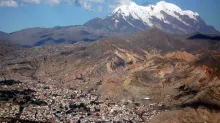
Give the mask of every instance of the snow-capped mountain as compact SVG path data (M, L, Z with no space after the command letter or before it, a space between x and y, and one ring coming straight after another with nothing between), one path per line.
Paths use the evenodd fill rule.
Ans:
M55 28L31 28L25 29L15 32L8 34L9 33L0 32L0 40L6 40L19 45L29 47L34 46L38 46L46 44L75 43L81 41L89 42L90 41L94 41L106 36L119 35L130 34L155 27L167 32L173 33L184 34L188 34L196 32L209 33L220 33L211 26L208 26L198 14L189 10L183 10L179 7L173 4L162 1L154 5L150 4L138 5L136 3L132 2L128 4L117 7L112 13L104 18L96 18L89 21L85 24L80 26L54 27Z
M128 4L117 7L111 14L104 18L97 18L90 21L85 24L86 26L90 26L94 28L106 28L113 32L130 33L131 33L143 30L150 28L155 28L155 27L168 32L175 33L187 34L197 32L210 33L214 33L218 32L211 26L208 26L199 15L198 13L190 11L191 10L183 10L179 7L171 3L168 3L164 1L160 1L162 2L159 2L155 5L137 5L136 3L132 2Z

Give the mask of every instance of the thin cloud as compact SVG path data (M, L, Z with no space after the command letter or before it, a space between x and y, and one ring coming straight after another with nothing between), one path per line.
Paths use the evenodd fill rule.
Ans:
M72 0L72 1L74 4L83 8L90 11L96 11L100 12L103 11L104 6L106 6L109 8L106 8L111 10L119 6L120 5L127 4L131 2L131 0Z
M107 9L111 10L120 5L129 3L132 1L130 0L0 0L0 7L13 7L26 6L30 4L46 4L54 6L59 6L57 5L63 4L74 5L79 6L89 11L96 11L100 12L104 10L102 9L105 7L108 7L105 10Z
M41 0L21 0L21 2L27 3L40 4L41 2Z
M16 1L12 0L0 0L0 7L17 7L18 5L18 3Z

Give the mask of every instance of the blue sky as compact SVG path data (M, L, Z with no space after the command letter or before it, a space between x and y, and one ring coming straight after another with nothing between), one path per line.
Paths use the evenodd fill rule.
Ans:
M114 7L130 0L0 0L0 31L8 32L12 32L20 30L25 28L38 27L47 27L62 26L77 25L81 25L93 18L98 17L103 17L109 14ZM220 30L220 0L167 0L165 1L173 3L179 6L184 10L191 10L200 14L200 15L205 21L208 25L212 25L218 30ZM132 0L138 4L142 4L146 2L154 4L161 0Z

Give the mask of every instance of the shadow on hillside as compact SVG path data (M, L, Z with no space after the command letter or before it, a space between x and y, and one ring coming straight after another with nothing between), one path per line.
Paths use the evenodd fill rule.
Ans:
M36 91L29 89L26 89L22 90L8 90L0 91L0 101L5 101L10 102L21 105L27 104L40 105L40 106L47 105L47 103L41 100L34 98L36 97L32 94Z
M23 82L12 80L3 80L5 81L0 81L0 85L6 85L10 86L15 84L19 84Z

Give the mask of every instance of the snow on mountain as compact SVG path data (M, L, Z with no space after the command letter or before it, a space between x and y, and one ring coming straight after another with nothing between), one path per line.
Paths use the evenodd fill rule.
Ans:
M141 20L149 26L151 27L154 25L152 21L150 20L154 17L155 17L160 20L165 22L166 23L170 24L171 23L167 20L166 19L165 15L164 15L160 12L163 11L169 15L173 16L174 17L185 24L188 25L190 25L185 22L175 13L177 13L183 16L185 15L196 21L198 21L196 17L200 16L199 15L198 13L195 13L189 10L185 11L182 10L182 9L175 5L170 3L164 2L166 1L163 1L159 2L155 5L144 6L140 6L133 2L128 3L130 4L124 5L123 5L115 9L112 14L122 15L124 19L125 17L131 16L135 19Z
M188 10L182 10L181 8L174 4L165 2L166 1L162 1L160 2L159 2L155 5L150 4L145 6L143 5L137 5L136 3L132 2L123 5L116 8L111 14L104 18L97 18L90 21L85 24L86 26L90 26L94 28L106 28L113 32L122 33L132 33L151 28L155 28L155 27L168 32L172 33L187 34L197 32L210 33L214 33L218 32L211 26L208 26L199 15L198 13Z

